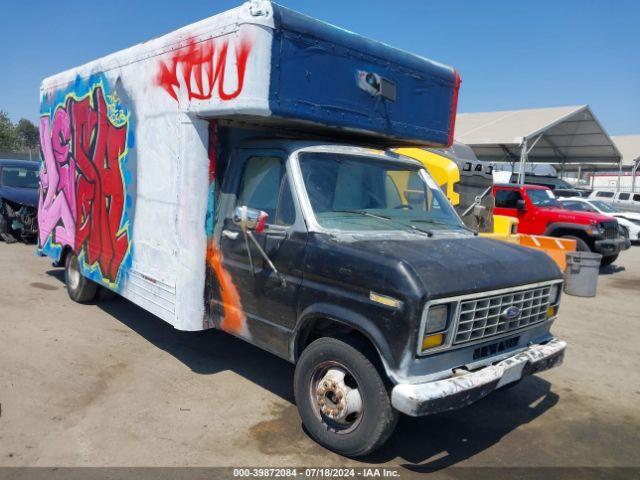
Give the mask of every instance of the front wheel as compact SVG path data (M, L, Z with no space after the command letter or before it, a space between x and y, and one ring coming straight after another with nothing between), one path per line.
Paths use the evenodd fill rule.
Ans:
M67 254L65 261L65 281L67 290L70 298L76 302L83 303L92 301L96 296L98 285L94 282L83 276L80 270L78 257L72 252Z
M294 392L297 405L302 421L308 432L317 442L329 449L344 455L352 457L363 456L373 451L385 442L391 434L397 422L398 414L392 407L384 382L374 365L362 350L345 341L333 338L321 338L310 344L302 353L296 367L294 378Z
M616 254L614 255L602 257L601 262L601 266L604 267L610 265L618 258L618 254Z
M623 226L620 226L620 231L622 235L624 238L629 239L630 237L630 233L628 228Z
M591 250L588 244L582 239L578 237L570 235L564 235L562 238L574 240L576 241L576 250L579 252L590 252Z

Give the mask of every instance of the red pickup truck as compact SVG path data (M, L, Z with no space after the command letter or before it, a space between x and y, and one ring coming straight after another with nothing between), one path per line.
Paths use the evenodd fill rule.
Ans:
M515 217L519 220L518 233L569 238L576 240L578 251L591 251L600 253L603 257L600 265L606 266L614 262L621 251L629 248L630 242L620 232L617 219L596 213L565 210L549 188L534 185L503 184L494 186L492 192L495 199L494 214Z

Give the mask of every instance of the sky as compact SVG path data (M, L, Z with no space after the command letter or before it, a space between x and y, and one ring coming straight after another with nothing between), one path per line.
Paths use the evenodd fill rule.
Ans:
M640 134L640 2L633 0L557 0L515 1L439 0L280 0L281 4L328 22L402 49L454 66L462 76L459 113L588 104L610 135ZM39 84L43 78L129 46L155 37L240 4L240 0L111 0L107 1L47 0L4 0L0 22L0 107L15 121L23 117L36 121L38 116Z

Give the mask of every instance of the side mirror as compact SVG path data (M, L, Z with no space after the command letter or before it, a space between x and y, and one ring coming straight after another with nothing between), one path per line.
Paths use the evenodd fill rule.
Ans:
M517 210L520 212L525 212L526 210L526 204L525 200L521 199L519 200L517 200Z
M232 219L235 225L239 226L243 232L250 231L254 231L257 233L261 233L264 229L269 216L266 212L244 206L238 206L234 211Z

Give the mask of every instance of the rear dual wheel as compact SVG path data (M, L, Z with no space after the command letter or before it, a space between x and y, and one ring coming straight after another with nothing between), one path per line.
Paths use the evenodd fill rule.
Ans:
M65 262L65 281L67 290L70 297L73 300L80 303L84 303L89 302L95 299L98 288L97 284L84 276L81 272L78 258L75 253L71 252L66 255Z
M363 348L347 339L320 338L309 345L302 353L296 367L294 378L294 391L297 405L303 423L311 437L323 446L346 456L356 457L368 454L383 444L391 434L397 422L398 414L392 407L385 384L377 369Z

